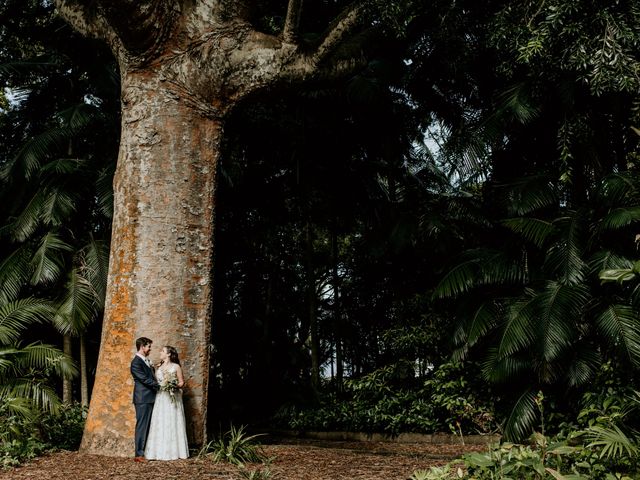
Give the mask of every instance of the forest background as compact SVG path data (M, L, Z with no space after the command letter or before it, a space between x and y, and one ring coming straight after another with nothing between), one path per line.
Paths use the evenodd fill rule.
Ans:
M524 1L371 2L380 23L366 46L369 62L364 70L337 83L317 82L301 90L279 91L244 102L228 120L218 177L209 429L218 432L231 422L265 429L350 430L396 434L404 432L502 433L506 439L522 439L543 425L554 431L601 416L632 429L640 353L638 261L640 101L640 8L635 1ZM51 2L5 0L0 7L0 170L0 392L3 448L22 453L43 439L60 447L71 423L81 433L83 405L88 405L100 342L112 212L112 185L119 140L119 73L108 50L78 35L53 13ZM309 6L304 18L309 31L320 30L346 2L326 1ZM257 23L266 33L279 32L284 20L282 2L263 1Z

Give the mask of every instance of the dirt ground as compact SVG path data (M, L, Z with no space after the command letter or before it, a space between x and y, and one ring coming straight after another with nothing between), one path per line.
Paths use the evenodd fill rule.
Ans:
M408 480L415 469L425 469L432 465L441 465L464 453L485 448L475 445L458 445L406 444L387 442L357 442L279 439L277 443L266 444L262 447L266 455L273 459L270 465L271 474L268 478L275 480ZM248 472L265 467L257 465L248 465L244 473L236 466L213 462L205 458L170 461L152 461L137 463L131 458L119 458L80 454L76 452L63 451L46 455L18 468L0 472L0 480L20 480L31 479L46 480L159 479L212 479L239 480L248 477Z

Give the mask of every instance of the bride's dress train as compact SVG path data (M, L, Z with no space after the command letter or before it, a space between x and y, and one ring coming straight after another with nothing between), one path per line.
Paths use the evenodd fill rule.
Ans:
M167 391L159 391L156 396L145 449L145 458L155 460L166 460L183 459L188 457L188 445L182 395L179 389L174 395L175 403L171 398L171 394ZM158 382L162 383L165 373L161 367L157 372ZM172 370L175 373L175 366L171 366Z

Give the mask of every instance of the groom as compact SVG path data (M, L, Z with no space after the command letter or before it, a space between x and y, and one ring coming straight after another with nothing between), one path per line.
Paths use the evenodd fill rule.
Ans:
M132 360L130 370L134 380L133 401L136 413L135 442L135 462L144 462L144 451L156 394L159 386L154 376L153 368L148 357L151 350L152 340L145 337L141 337L136 340L136 345L137 353Z

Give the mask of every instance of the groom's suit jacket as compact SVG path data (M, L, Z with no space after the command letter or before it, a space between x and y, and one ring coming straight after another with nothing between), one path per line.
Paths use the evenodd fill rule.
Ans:
M136 355L131 362L130 370L134 380L133 401L134 404L154 403L155 401L156 392L159 387L158 383L155 378L152 368L147 365L143 359Z

